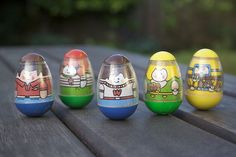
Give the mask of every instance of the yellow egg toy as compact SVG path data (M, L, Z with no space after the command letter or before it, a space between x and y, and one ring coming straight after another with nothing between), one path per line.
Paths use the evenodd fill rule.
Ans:
M177 110L180 105L182 102L182 90L183 92L182 81L180 71L178 65L174 56L170 53L165 51L154 53L150 59L148 67L146 73L144 84L144 98L146 106L153 112L159 114L164 115L172 113Z
M201 49L194 54L187 71L185 85L185 90L186 88L185 95L187 100L190 104L198 109L203 110L207 110L212 108L216 106L221 100L223 96L223 72L222 68L221 63L217 54L213 51L209 49Z

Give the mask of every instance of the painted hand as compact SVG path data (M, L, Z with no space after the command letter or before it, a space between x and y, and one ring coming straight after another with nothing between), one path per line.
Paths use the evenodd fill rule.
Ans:
M81 88L82 88L86 86L86 81L84 80L82 81L81 82L81 86L80 84Z
M40 96L43 100L44 99L47 97L47 90L42 90L44 91L40 91Z

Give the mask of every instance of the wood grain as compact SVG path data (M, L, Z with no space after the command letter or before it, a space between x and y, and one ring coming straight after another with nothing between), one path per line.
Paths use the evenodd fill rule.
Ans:
M154 156L158 155L163 156L188 156L236 156L236 145L227 141L231 141L229 139L236 133L231 129L235 129L234 117L235 110L232 103L236 102L232 96L226 96L223 101L225 105L221 105L212 111L202 113L194 110L185 101L177 113L172 116L157 116L149 112L141 100L136 113L127 120L120 122L111 121L105 118L99 111L96 106L95 98L92 103L83 110L71 110L66 107L57 99L52 111L61 119L70 130L98 156ZM126 55L133 64L137 74L140 85L141 93L142 91L142 81L144 74L144 70L147 65L147 57L132 54L128 52L101 47L87 46L75 46L64 47L41 47L37 48L45 57L51 69L52 74L55 80L55 84L58 84L58 76L59 66L65 52L72 48L81 48L87 52L91 60L95 73L98 74L102 61L108 56L115 53L121 53ZM36 48L32 47L22 48L10 49L12 53L5 58L10 65L13 65L11 56L15 56L17 51L24 51ZM57 89L56 85L53 87ZM179 118L183 119L184 121L180 120ZM226 135L221 135L221 133Z
M13 49L9 52L8 49L0 49L0 69L1 73L0 80L1 84L0 93L0 103L1 107L0 112L0 156L7 156L11 157L16 156L20 156L29 157L33 156L38 157L46 156L50 157L57 156L63 157L64 156L69 156L73 157L82 156L90 157L94 156L88 149L85 145L81 143L75 135L51 112L46 113L46 115L40 118L30 118L23 115L17 110L14 104L14 84L15 76L14 72L18 63L19 58L24 52L19 52L18 49ZM9 63L6 56L11 53L15 55L10 55Z
M96 106L96 99L89 106L82 110L71 110L66 107L58 100L53 110L64 123L93 150L99 155L106 156L111 156L111 151L116 156L156 156L157 154L165 156L172 156L176 154L180 156L199 156L199 152L203 156L219 156L224 155L235 156L235 145L213 135L189 124L173 116L156 116L149 111L141 101L137 111L132 117L125 121L121 122L116 122L106 119L99 111ZM95 73L97 74L101 64L105 57L106 57L114 52L109 49L98 48L94 47L78 47L85 50L89 55L94 68ZM51 49L52 54L48 51L44 53L48 60L54 76L58 75L58 65L67 49L63 48L56 53ZM142 82L142 77L138 74L139 82ZM135 55L131 55L131 61L134 60ZM221 150L216 148L223 146ZM139 63L144 65L144 61ZM58 82L57 77L54 82ZM83 132L79 130L86 130ZM210 151L212 150L218 150L216 151Z

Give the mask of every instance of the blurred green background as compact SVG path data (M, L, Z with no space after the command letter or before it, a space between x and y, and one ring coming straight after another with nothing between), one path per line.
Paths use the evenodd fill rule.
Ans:
M2 0L0 7L0 46L7 46L30 45L51 45L74 44L80 44L101 45L123 49L138 53L150 55L156 51L165 50L175 53L178 62L188 64L194 52L201 48L210 48L216 51L220 56L225 72L233 74L236 74L236 70L232 69L236 66L236 56L235 52L236 46L236 1L234 0L136 0L41 0Z

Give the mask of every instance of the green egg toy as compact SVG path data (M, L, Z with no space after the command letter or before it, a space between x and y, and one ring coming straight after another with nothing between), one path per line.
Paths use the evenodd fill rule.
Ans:
M84 51L75 49L68 52L64 55L64 59L60 70L60 94L59 96L62 102L66 105L71 108L77 108L79 109L84 107L89 104L93 97L93 84L94 80L93 73L89 59L87 55Z

